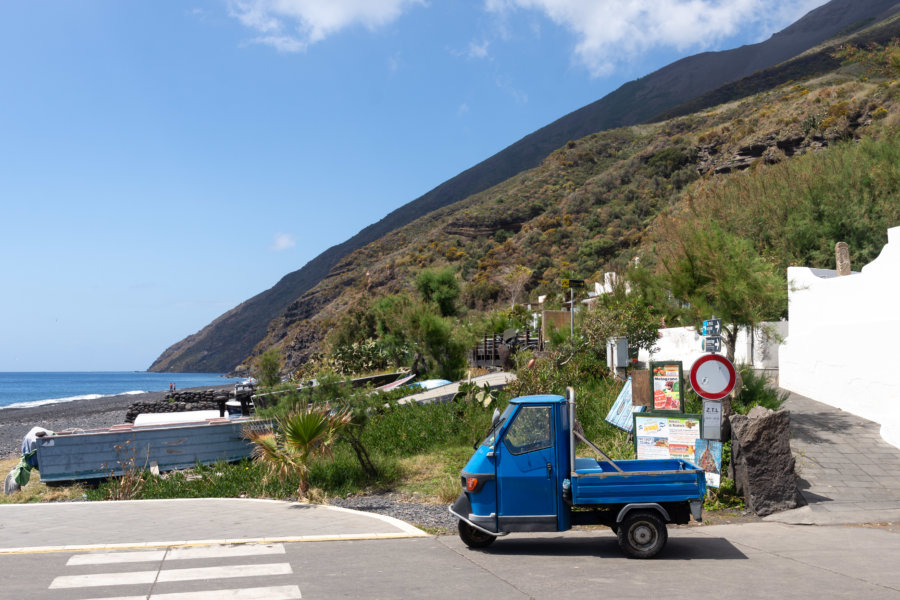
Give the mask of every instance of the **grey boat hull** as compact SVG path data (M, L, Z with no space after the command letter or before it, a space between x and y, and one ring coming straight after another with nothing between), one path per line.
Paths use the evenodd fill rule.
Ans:
M192 467L198 463L211 464L220 461L233 462L250 457L254 445L242 435L245 427L265 427L268 423L248 418L219 418L187 423L135 426L130 424L118 425L109 428L66 434L59 434L40 438L37 444L38 468L42 482L55 482L97 479L121 475L129 470L149 468L155 464L161 472Z

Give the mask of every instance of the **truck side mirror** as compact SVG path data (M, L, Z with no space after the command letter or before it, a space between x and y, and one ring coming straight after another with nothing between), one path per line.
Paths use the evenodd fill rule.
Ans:
M492 428L496 426L500 419L501 414L498 408L495 408L495 409L492 416Z

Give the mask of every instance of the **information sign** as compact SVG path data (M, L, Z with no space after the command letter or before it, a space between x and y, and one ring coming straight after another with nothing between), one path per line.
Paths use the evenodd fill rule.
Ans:
M653 409L683 412L683 379L682 364L679 360L670 362L650 362L650 369L653 386Z
M635 413L633 429L636 458L641 459L682 459L694 464L695 458L695 447L701 436L701 415L662 413L655 412L651 413Z
M722 405L721 401L713 400L704 400L702 404L703 407L702 412L703 438L709 440L721 440L722 409Z
M562 288L585 288L585 281L582 279L562 279Z
M721 352L721 337L715 336L706 336L702 342L702 348L705 352L716 353Z
M703 321L701 331L702 335L707 336L719 336L721 333L721 319L714 318Z

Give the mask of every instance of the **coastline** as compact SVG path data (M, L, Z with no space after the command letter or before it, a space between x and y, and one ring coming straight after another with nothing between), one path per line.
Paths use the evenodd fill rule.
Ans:
M82 399L28 407L0 408L0 457L7 457L20 454L22 439L32 427L39 426L54 431L72 428L87 429L107 427L125 422L125 416L128 409L134 402L163 400L169 392L160 391L137 394L123 394L92 399ZM188 388L178 391L199 391L211 389L233 390L234 384Z

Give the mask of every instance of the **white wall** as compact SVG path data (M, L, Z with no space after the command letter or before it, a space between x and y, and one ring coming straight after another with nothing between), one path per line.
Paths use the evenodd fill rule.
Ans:
M888 243L877 258L858 273L840 277L833 271L794 267L788 268L790 334L779 350L779 379L781 387L879 423L882 438L900 448L900 276L900 226L888 230Z
M786 337L788 330L788 322L763 323L764 328L754 329L752 337L744 327L739 330L735 351L735 365L748 364L758 369L778 369L779 344L776 338L770 338L766 333L766 329L772 330L780 337ZM639 353L638 358L641 362L674 360L682 362L686 375L695 361L706 353L702 349L702 337L698 331L691 327L661 329L659 339L652 355L643 349ZM720 354L725 355L724 347Z

